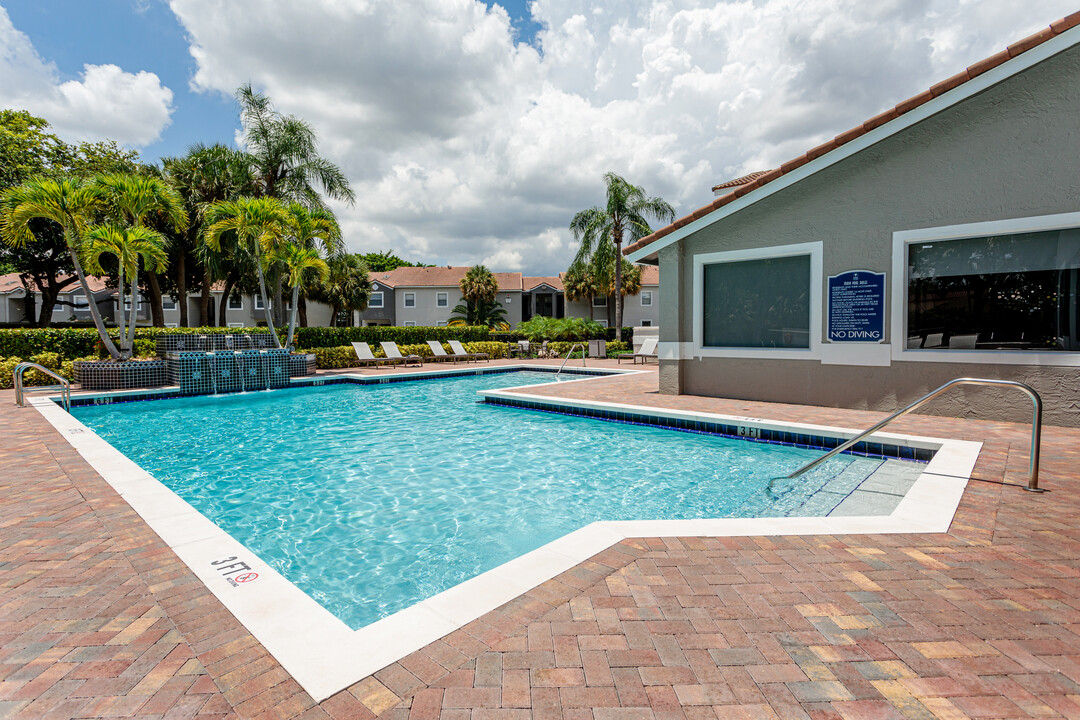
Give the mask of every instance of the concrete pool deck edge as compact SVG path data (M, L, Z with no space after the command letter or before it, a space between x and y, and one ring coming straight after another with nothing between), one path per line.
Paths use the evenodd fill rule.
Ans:
M602 522L591 524L391 616L354 632L242 545L46 397L32 399L33 406L132 507L237 619L251 632L314 699L321 700L455 630L627 538L663 536L744 536L947 532L982 443L886 434L880 436L938 447L937 454L891 516ZM231 583L220 569L246 564L245 572L259 574L252 582ZM770 424L774 427L809 428L843 435L844 429L788 422ZM655 408L602 404L645 414L659 414ZM736 416L692 413L697 416L729 420ZM740 422L771 423L762 419L738 418ZM579 402L541 396L551 402Z

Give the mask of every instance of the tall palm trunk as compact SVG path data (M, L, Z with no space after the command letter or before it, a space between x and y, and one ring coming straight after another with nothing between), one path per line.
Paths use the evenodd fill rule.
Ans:
M218 324L219 327L227 327L227 319L228 299L231 295L236 282L230 277L226 277L223 292L218 310L218 315L219 319Z
M210 310L210 304L212 284L213 279L210 270L204 267L204 271L202 287L200 297L200 322L202 326L208 327L214 325L214 319L211 315Z
M151 307L152 325L155 327L164 327L164 319L162 303L162 294L157 276L153 271L148 271L148 280L149 302Z
M138 272L137 265L135 271L132 276L131 287L131 308L129 315L126 344L129 358L134 354L133 346L136 326L139 300L138 291Z
M281 344L274 325L273 316L273 308L269 296L267 295L265 278L262 266L258 242L256 240L255 247L255 254L260 291L261 295L264 300L264 312L265 318L276 348L281 348Z
M119 349L123 359L127 359L128 355L126 341L126 319L124 307L125 303L125 276L122 258L118 258L118 275L117 298L118 308L117 312L119 335Z
M111 357L116 360L122 359L120 353L110 337L105 326L98 307L95 296L91 293L83 269L73 246L69 240L67 248L84 294L88 301L89 310L100 338Z
M622 321L623 315L622 292L622 255L621 251L622 241L622 230L617 224L613 230L613 238L616 250L615 255L614 290L614 297L616 305L615 310L615 325L616 329L615 338L616 341L621 341L622 337Z
M291 349L293 344L293 340L298 312L299 282L292 290L292 300L289 326L285 346Z
M177 276L176 280L178 301L179 305L179 327L188 327L188 304L186 278L186 251L181 247L177 253L176 262L176 270Z

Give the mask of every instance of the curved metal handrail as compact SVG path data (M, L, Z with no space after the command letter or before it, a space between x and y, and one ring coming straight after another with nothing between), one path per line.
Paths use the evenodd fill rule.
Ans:
M586 346L582 343L575 343L568 352L556 374L556 379L558 380L560 374L567 361L568 361L576 348L580 347L582 350L583 367L586 367L586 363L587 351Z
M971 378L959 378L945 384L898 411L825 454L788 475L785 479L793 479L849 448L893 421L912 412L951 388L960 385L995 386L1016 387L1028 395L1033 403L1032 435L1028 484L1024 489L1033 492L1044 492L1038 485L1042 415L1042 401L1037 392L1028 385L1017 381Z
M16 404L20 407L25 407L25 391L23 381L23 374L28 369L33 369L57 380L59 385L45 386L37 389L44 390L60 388L62 403L65 411L70 411L70 382L52 371L38 364L30 362L22 362L17 365L13 373L13 381Z

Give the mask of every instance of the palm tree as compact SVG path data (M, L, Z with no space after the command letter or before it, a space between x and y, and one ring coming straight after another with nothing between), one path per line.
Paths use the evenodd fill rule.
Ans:
M147 221L153 218L159 218L169 227L178 232L184 231L189 222L182 198L176 190L161 178L151 175L108 174L96 176L90 183L99 190L111 214L136 228L144 227ZM147 275L154 327L164 327L160 287L155 270ZM132 297L133 306L138 298ZM186 297L180 300L186 304Z
M204 234L203 219L207 208L216 201L233 199L255 193L255 183L250 171L250 159L247 154L220 144L208 146L197 144L191 146L183 157L169 157L161 159L164 177L177 191L184 201L187 213L191 221L186 232L174 243L175 257L174 268L178 298L187 298L187 278L186 259L189 252L194 253L197 261L203 266L200 302L200 323L206 326L213 325L210 309L211 288L215 279L223 279L223 273L214 273L216 262L205 262L201 252L206 247L200 242ZM188 326L187 303L182 301L180 305L180 326Z
M289 220L289 235L293 241L285 246L286 252L279 253L278 257L288 273L288 283L292 288L292 296L287 347L291 347L298 310L300 288L309 280L316 279L321 283L327 279L330 270L321 258L315 245L320 244L328 256L335 256L341 253L343 246L340 228L332 212L321 208L309 209L298 203L292 203L286 208Z
M132 356L138 304L137 294L139 258L150 273L163 271L166 263L165 238L159 233L148 228L107 224L94 227L84 236L83 251L88 268L96 274L105 274L100 262L103 255L113 255L118 262L118 306L121 356L124 360ZM124 307L125 303L124 288L125 274L131 279L131 307L126 323L124 319Z
M574 263L563 276L564 295L567 300L576 302L583 301L588 303L591 321L593 317L594 309L592 304L593 298L599 296L601 292L595 277L589 267Z
M624 239L632 243L653 233L645 217L650 216L662 222L672 222L675 215L673 207L661 198L647 196L643 188L631 184L613 172L604 174L607 201L604 207L597 206L577 213L569 225L576 240L581 242L574 263L582 265L591 265L599 278L610 265L614 265L613 291L617 302L615 314L616 339L621 341L623 307L622 292L622 263L614 260L621 257Z
M243 141L250 161L258 195L299 202L311 208L325 207L316 187L320 188L329 198L353 204L355 196L344 173L338 166L319 155L317 134L310 124L294 116L281 114L275 110L268 97L253 90L250 84L246 84L237 90L236 96L241 108L241 119L244 130ZM281 290L280 279L274 278L274 296L279 299ZM280 301L275 305L280 312Z
M284 265L288 272L287 281L292 288L292 303L287 338L285 346L291 349L295 330L300 287L308 280L327 281L330 272L328 265L320 256L317 250L294 243L286 243L280 247L276 253L276 258Z
M468 303L477 303L481 301L493 303L498 292L498 282L492 273L483 265L477 265L470 268L459 284L463 298Z
M330 270L328 280L309 289L309 296L330 305L332 310L331 327L337 327L339 315L346 312L351 316L353 311L364 311L368 306L371 293L371 283L366 265L358 254L346 254L331 258L328 263Z
M205 221L208 225L205 236L206 243L212 250L220 251L223 235L234 231L238 243L249 247L255 259L260 291L264 304L267 323L277 348L282 347L273 324L271 299L267 294L263 264L265 256L272 256L287 231L289 224L289 215L280 202L273 198L261 197L216 202L207 209Z
M510 324L505 321L506 312L500 303L493 300L481 299L474 301L468 301L464 304L459 304L453 308L451 317L448 323L449 326L485 326L497 329L508 329Z
M19 248L36 239L28 224L33 220L39 218L53 221L63 229L63 237L101 341L113 359L120 359L121 354L108 334L93 294L89 288L79 256L79 246L94 214L102 209L101 193L97 188L69 179L34 178L19 186L11 187L2 195L3 213L0 222L0 235L6 243Z

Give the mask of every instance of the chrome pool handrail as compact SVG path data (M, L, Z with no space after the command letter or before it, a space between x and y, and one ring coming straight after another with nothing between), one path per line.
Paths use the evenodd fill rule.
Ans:
M558 380L560 374L566 363L570 358L576 348L580 347L582 350L583 367L586 367L587 349L583 343L575 343L568 352L556 374L556 379Z
M895 412L883 420L790 474L784 479L793 479L824 462L830 458L850 448L865 438L897 419L912 412L951 388L960 385L995 386L1015 387L1028 395L1033 403L1032 433L1028 484L1024 489L1031 492L1045 492L1038 485L1042 415L1042 401L1037 392L1029 386L1018 381L971 378L959 378L948 382L914 402Z
M32 390L38 392L59 389L63 406L66 411L70 411L70 382L66 379L39 364L28 362L22 362L17 365L13 373L13 382L15 393L15 400L18 407L25 407L25 395L27 391L24 386L23 375L27 369L33 369L57 380L59 384L36 387Z

